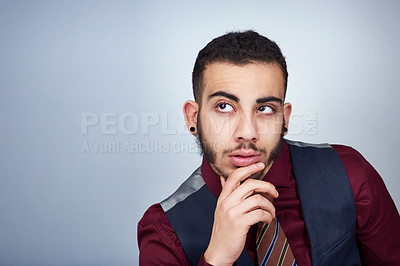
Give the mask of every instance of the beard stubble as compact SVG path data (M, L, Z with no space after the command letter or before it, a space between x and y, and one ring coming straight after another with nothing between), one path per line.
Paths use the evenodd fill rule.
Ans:
M197 124L198 132L196 136L196 142L200 149L200 153L210 165L218 175L224 176L226 180L230 174L223 170L225 169L220 169L216 164L217 153L215 150L216 148L206 141L205 141L200 121L200 115L198 114L197 120ZM285 121L283 118L282 124L279 141L271 150L271 154L268 158L267 163L265 168L269 169L272 164L278 157L283 139L284 133ZM238 147L223 150L222 155L228 154L237 150L242 149L251 149L257 152L267 154L267 151L264 149L259 149L253 142L249 142L245 143L244 142L236 146ZM258 179L262 179L266 173L264 175L264 171L260 171L250 176L249 178Z

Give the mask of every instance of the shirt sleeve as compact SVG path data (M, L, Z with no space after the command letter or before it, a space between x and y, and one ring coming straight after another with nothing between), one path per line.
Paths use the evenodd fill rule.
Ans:
M334 147L340 156L342 160L349 178L355 199L357 215L357 219L356 232L357 242L363 265L400 265L400 217L395 205L381 177L368 161L359 153L350 147L335 145Z
M190 265L190 264L185 254L181 244L166 215L159 204L153 205L147 210L138 224L138 232L137 232L139 251L139 265L145 266L150 265ZM202 256L198 264L200 266L204 266L211 265L204 261L204 257Z

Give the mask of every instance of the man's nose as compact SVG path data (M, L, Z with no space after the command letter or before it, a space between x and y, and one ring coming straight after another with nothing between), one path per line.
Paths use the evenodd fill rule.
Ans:
M254 116L248 115L249 116L242 115L237 125L234 133L234 137L236 141L241 142L255 142L259 140L259 135L257 129L256 122Z

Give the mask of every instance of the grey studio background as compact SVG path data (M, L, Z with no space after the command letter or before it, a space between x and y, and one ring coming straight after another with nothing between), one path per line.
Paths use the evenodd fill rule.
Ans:
M138 265L138 252L136 238L137 223L147 208L171 194L201 162L193 137L186 132L181 111L183 102L191 97L191 72L198 51L211 39L232 30L254 29L278 42L287 58L289 74L288 99L294 106L289 138L317 143L324 142L347 144L361 152L381 174L398 208L400 204L400 154L398 143L400 128L398 111L400 75L399 71L400 7L398 1L369 1L232 1L22 1L0 1L0 265Z

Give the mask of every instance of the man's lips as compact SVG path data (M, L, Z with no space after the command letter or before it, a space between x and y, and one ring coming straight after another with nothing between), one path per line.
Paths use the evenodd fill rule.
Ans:
M236 151L229 155L230 162L234 165L238 167L248 166L257 162L260 160L260 153L257 152L251 149L241 149Z

